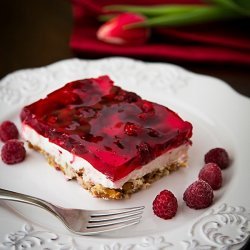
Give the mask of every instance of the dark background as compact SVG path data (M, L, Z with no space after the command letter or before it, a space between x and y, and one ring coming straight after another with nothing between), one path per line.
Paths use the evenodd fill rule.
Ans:
M0 0L0 25L1 29L0 50L0 78L18 69L43 66L62 59L70 58L75 56L71 51L69 47L69 41L73 23L70 1L64 0ZM194 72L213 76L224 80L236 90L242 94L250 97L250 67L240 65L236 66L204 64L179 63L179 65Z
M75 56L71 51L69 47L69 41L73 23L70 1L64 0L1 0L0 5L0 79L9 73L19 69L43 66L57 61L62 59L71 58ZM210 65L199 64L183 63L179 65L191 71L216 77L225 81L241 94L250 97L250 67L240 65L236 66L220 65ZM250 249L246 245L246 249Z

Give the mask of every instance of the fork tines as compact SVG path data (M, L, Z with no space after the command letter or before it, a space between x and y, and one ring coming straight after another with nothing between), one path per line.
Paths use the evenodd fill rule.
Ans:
M95 231L102 232L118 229L129 226L139 223L142 216L141 216L143 212L144 206L140 206L140 207L127 208L121 209L114 209L109 211L105 210L100 211L92 211L90 218L88 222L87 229L92 231L94 233Z

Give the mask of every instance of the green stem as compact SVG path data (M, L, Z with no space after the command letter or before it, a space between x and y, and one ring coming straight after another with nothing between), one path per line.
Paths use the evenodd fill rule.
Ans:
M184 13L173 15L165 15L157 17L150 18L142 22L130 25L129 24L127 28L151 27L160 26L180 26L194 24L211 21L220 20L231 18L235 18L240 16L239 14L232 11L223 9L223 8L212 6L205 6L198 9Z
M143 6L123 5L113 5L107 6L103 9L106 11L114 11L129 12L133 12L141 14L147 16L156 16L168 14L172 14L181 13L194 10L201 7L203 5L181 5L167 4L169 5L163 5L147 6Z
M248 6L244 6L246 7L239 5L241 4L237 4L234 0L212 0L213 3L217 4L217 6L220 6L233 11L237 12L242 15L246 16L250 16L250 5ZM247 2L250 0L245 0L245 2Z
M99 14L98 19L100 22L104 22L108 21L116 16L117 15L112 14L109 14L105 15L100 15Z

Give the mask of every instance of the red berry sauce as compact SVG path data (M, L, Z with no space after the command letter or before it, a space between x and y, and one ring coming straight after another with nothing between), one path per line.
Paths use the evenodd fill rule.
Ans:
M161 105L144 100L133 92L126 91L114 85L107 75L101 77L75 81L67 84L63 87L53 92L43 99L23 108L21 115L21 119L23 123L28 125L52 142L73 153L87 160L98 170L104 174L113 181L118 180L167 151L184 143L190 143L190 138L192 134L192 125L188 122L182 120L176 113Z

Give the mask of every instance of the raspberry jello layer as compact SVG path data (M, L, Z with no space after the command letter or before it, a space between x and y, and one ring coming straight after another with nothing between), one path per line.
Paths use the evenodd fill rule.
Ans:
M121 199L147 186L161 177L187 164L187 152L191 144L192 126L189 122L183 120L173 111L161 105L143 99L135 93L127 91L113 84L112 80L107 75L102 77L74 81L51 93L45 98L23 108L21 115L22 125L22 135L29 143L31 147L45 155L50 163L57 169L61 169L69 179L76 178L83 187L91 192L93 196L109 199Z

